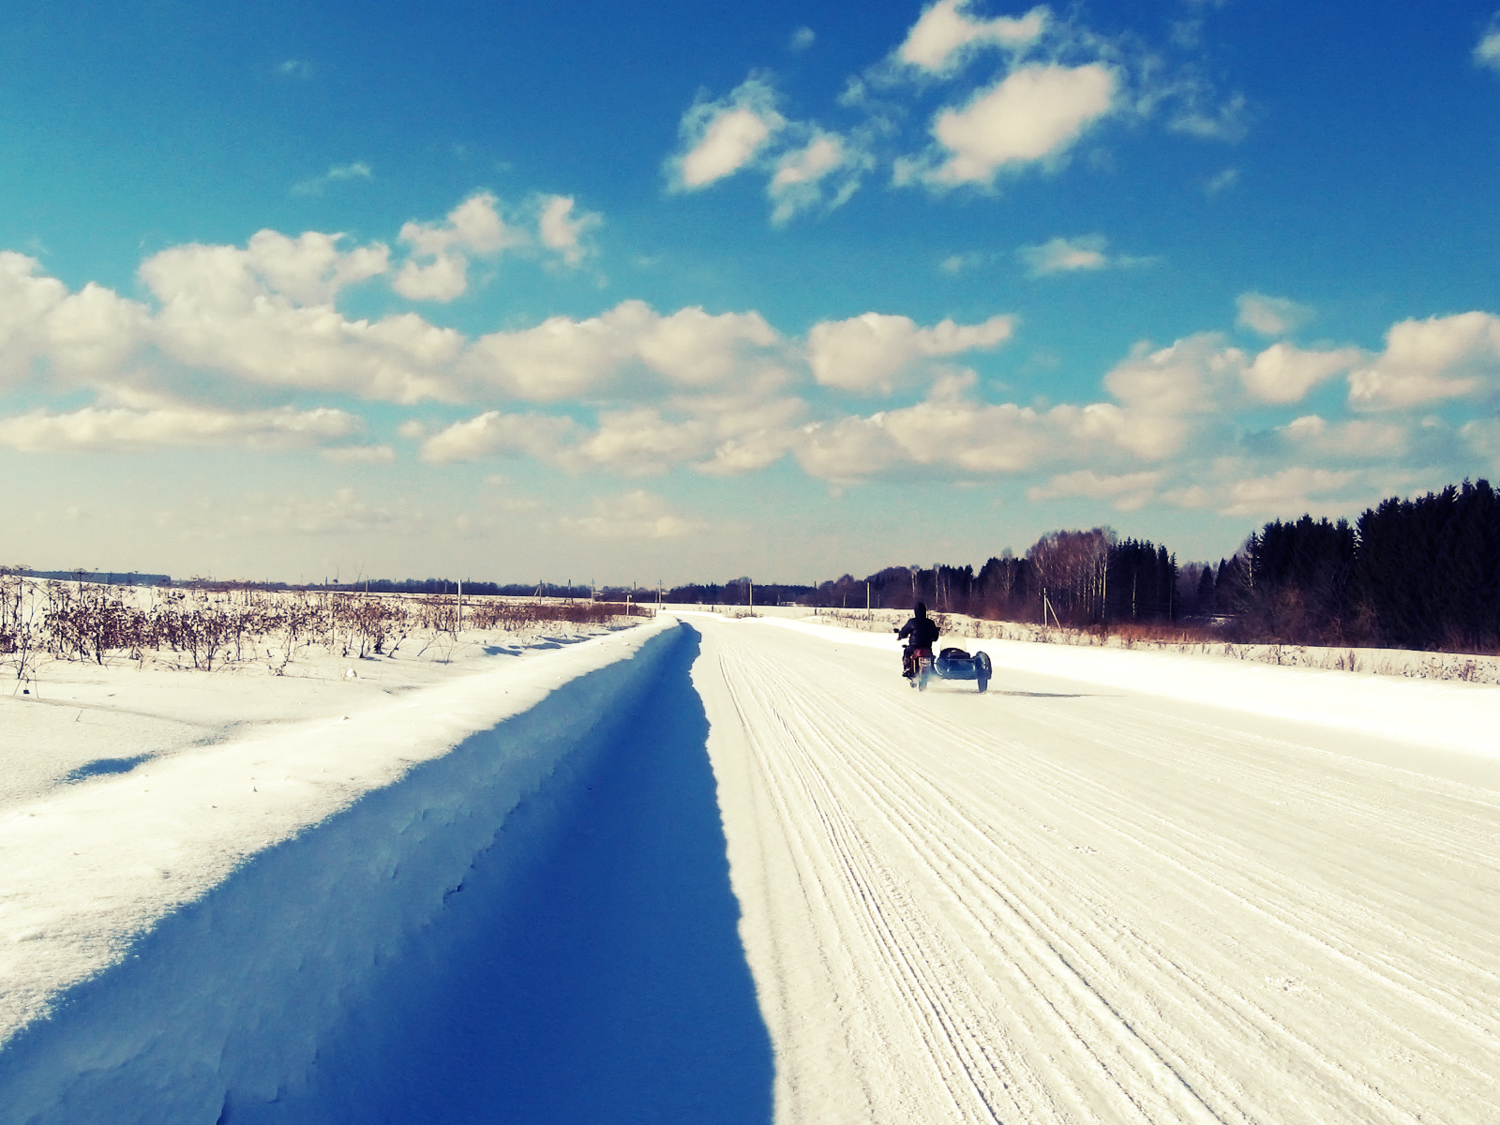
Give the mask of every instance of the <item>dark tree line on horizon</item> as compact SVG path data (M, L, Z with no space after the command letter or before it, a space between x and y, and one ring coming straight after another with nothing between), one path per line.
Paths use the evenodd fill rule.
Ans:
M1179 564L1167 547L1136 539L1118 540L1110 529L1050 532L1018 558L1009 551L988 560L976 575L970 566L888 567L861 580L849 575L819 585L809 601L820 606L907 608L922 600L933 610L990 618L1085 627L1196 621L1218 627L1227 638L1250 641L1458 651L1500 651L1500 496L1484 479L1451 486L1412 500L1393 497L1366 511L1355 523L1311 518L1266 523L1234 556L1213 564Z
M1249 631L1296 643L1375 645L1421 650L1484 651L1500 650L1500 497L1485 479L1447 487L1414 500L1390 498L1362 514L1354 525L1304 517L1292 523L1272 522L1253 536L1225 594Z

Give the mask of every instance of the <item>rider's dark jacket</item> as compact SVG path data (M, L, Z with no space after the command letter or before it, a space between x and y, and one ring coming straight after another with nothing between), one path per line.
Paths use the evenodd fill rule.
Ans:
M914 615L897 633L898 640L910 638L909 647L916 649L931 649L941 634L936 624L926 616L925 606L919 604Z

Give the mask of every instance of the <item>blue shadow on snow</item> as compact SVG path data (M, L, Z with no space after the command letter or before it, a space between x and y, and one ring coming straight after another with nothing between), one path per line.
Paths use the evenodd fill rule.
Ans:
M509 815L491 850L478 857L461 887L447 898L446 922L433 927L388 972L374 1010L351 1013L339 1036L323 1046L307 1089L244 1115L228 1110L222 1120L337 1123L476 1122L767 1124L772 1118L773 1055L737 930L740 912L729 883L726 847L706 745L709 724L689 674L699 649L698 635L686 627L655 682L615 719L592 763L556 776ZM507 841L547 840L521 871L505 861Z

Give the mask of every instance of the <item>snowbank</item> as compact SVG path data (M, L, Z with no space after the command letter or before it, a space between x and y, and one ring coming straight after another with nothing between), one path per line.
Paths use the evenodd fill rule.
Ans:
M339 1020L369 1004L374 981L438 920L483 854L489 866L519 868L547 841L542 830L515 834L494 847L514 809L546 787L575 790L618 732L611 719L640 697L692 632L664 621L420 693L325 726L165 760L15 809L0 841L0 976L7 984L0 1015L0 1121L244 1121L296 1088Z

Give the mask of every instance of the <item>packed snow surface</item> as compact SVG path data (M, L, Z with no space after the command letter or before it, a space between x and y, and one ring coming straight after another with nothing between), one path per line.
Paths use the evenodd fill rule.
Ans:
M942 680L920 694L900 679L894 639L800 621L682 616L387 696L355 684L323 686L307 721L218 686L218 725L237 707L246 724L208 744L130 728L131 682L107 677L71 688L78 710L10 703L0 713L8 788L0 792L0 1121L373 1122L377 1121L1178 1122L1491 1123L1500 1100L1500 694L1496 688L1085 648L984 640L996 668L989 692ZM86 716L122 725L117 750L67 750ZM187 691L184 733L214 710ZM160 694L134 710L159 717L170 703Z

